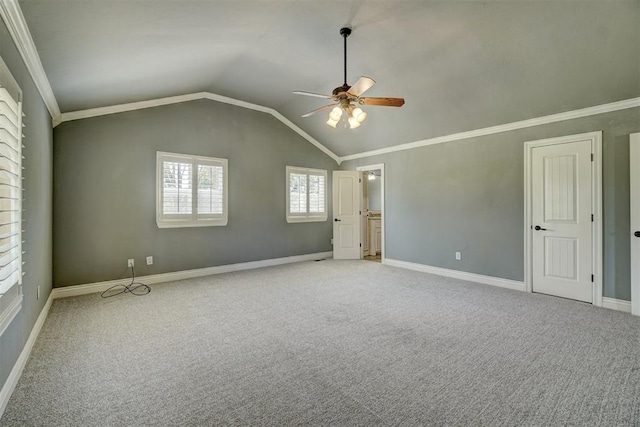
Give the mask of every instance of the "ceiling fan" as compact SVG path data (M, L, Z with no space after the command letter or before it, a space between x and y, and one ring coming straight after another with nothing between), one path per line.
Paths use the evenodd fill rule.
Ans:
M301 116L308 117L318 112L332 108L326 123L334 129L346 111L348 120L351 129L357 128L366 119L367 113L362 110L358 105L386 106L401 107L405 102L403 98L371 97L361 97L362 94L373 86L375 82L372 78L364 76L360 77L352 87L347 84L347 38L352 32L351 28L345 27L340 29L340 34L344 40L344 84L336 88L332 91L332 95L324 95L315 93L300 91L293 91L294 94L316 97L333 100L334 103L321 107Z

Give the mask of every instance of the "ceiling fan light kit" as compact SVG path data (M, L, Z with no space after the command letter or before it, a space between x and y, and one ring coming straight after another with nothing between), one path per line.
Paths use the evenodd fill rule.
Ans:
M308 117L318 112L331 108L326 124L334 128L340 121L346 112L347 119L350 129L354 129L360 126L367 117L367 113L357 105L387 106L400 107L404 104L404 98L392 98L360 97L363 93L372 87L376 83L373 79L365 76L361 76L352 87L347 84L347 38L352 32L351 28L345 27L340 29L340 34L344 40L344 81L343 85L336 88L332 91L332 96L300 91L293 91L294 94L330 99L335 102L319 108L301 116Z

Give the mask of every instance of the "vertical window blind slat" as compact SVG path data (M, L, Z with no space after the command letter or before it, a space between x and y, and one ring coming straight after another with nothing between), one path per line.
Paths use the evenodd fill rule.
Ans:
M0 142L0 155L9 159L15 162L17 162L22 158L16 150L8 144L3 142Z
M20 277L21 276L20 272L16 270L11 275L5 279L4 280L0 280L0 296L9 291L12 287L18 283L19 283Z
M16 246L14 248L0 254L0 267L8 265L9 263L15 259L18 259L20 254Z
M8 118L17 128L18 124L18 119L17 115L15 115L6 102L0 100L0 115Z
M7 116L1 115L0 116L0 128L2 128L6 130L12 137L17 138L19 137L18 127L12 123L13 122L6 117Z
M17 152L21 151L20 150L21 144L18 143L18 138L12 135L5 129L0 127L0 142L7 145L13 149Z
M6 88L0 87L0 101L4 102L12 111L17 117L19 115L18 104L13 98Z

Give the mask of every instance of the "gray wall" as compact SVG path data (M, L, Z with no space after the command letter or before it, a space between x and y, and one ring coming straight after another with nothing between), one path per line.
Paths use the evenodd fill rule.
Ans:
M26 123L23 154L25 158L23 162L24 208L23 218L24 220L23 249L26 253L23 258L24 265L23 289L24 297L23 308L0 338L0 389L5 383L7 378L26 342L33 326L51 292L52 280L51 275L52 267L52 137L51 118L2 20L0 20L0 55L23 90L23 111L26 115L23 122ZM37 285L41 287L40 300L37 299Z
M339 166L333 160L269 114L207 100L189 102L63 123L54 129L54 286L58 287L128 277L127 258L135 258L137 276L305 254L331 250L332 225L330 221L290 224L285 220L286 165L327 169L331 189L331 171ZM158 229L155 220L156 192L155 188L156 150L224 158L228 159L229 183L229 220L227 226L166 229ZM154 256L154 265L146 266L144 260L147 255ZM327 194L331 213L331 195Z
M640 108L626 110L492 135L430 146L346 162L341 165L341 169L354 169L361 165L385 163L386 257L394 259L515 280L524 281L523 241L524 203L524 141L603 130L604 296L630 301L629 220L629 133L640 132ZM454 251L462 251L462 261L455 261Z

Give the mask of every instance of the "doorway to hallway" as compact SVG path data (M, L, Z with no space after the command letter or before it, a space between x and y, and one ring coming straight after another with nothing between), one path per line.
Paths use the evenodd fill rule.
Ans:
M384 164L378 165L370 165L357 168L362 174L361 209L361 219L360 223L362 240L362 259L381 263L384 257Z

